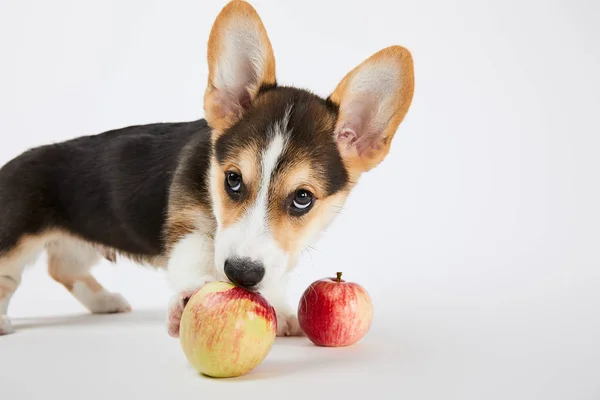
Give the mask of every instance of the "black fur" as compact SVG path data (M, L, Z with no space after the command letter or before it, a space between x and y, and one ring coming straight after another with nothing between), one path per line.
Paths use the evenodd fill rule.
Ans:
M207 176L210 158L212 154L210 129L205 119L183 123L161 123L123 128L28 150L0 168L0 255L12 249L23 235L42 233L49 229L60 229L90 242L106 246L128 254L149 257L164 255L166 247L165 226L168 208L169 190L172 186L175 171L179 169L176 185L205 209L210 210ZM348 182L348 175L333 139L333 123L337 117L337 105L303 90L273 85L262 89L257 100L248 109L242 120L222 134L217 141L215 151L218 162L250 142L268 144L268 128L283 116L288 105L293 105L289 121L290 132L287 149L278 170L300 158L310 160L316 170L322 171L329 195L343 189Z
M167 210L167 197L173 174L179 163L180 153L185 145L194 140L198 152L208 154L210 145L210 130L205 120L183 123L162 123L129 127L36 148L27 151L6 164L0 170L0 254L11 249L24 234L38 234L49 228L60 228L89 241L105 245L132 254L155 256L164 252L164 242L161 235ZM208 157L199 156L200 164L196 166L200 174L208 167Z
M275 173L300 159L309 160L316 171L321 171L327 184L327 196L331 195L346 187L349 178L333 137L334 126L338 113L338 107L329 100L325 100L305 90L280 86L263 86L259 94L266 97L262 102L259 97L257 105L246 111L243 122L235 125L223 133L216 142L215 153L218 162L223 163L240 149L253 145L263 151L270 141L268 133L274 123L282 120L287 108L291 105L291 112L289 117L286 150Z

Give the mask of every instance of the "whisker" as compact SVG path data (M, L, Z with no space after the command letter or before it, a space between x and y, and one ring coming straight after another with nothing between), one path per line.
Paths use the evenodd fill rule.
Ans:
M310 261L311 265L315 266L314 265L314 262L312 253L311 253L309 248L306 248L305 251L310 257Z
M214 242L214 234L216 233L217 229L218 228L214 228L204 234L204 237Z
M314 247L310 245L306 248L309 249L319 252L321 254L326 255L325 253L315 247Z

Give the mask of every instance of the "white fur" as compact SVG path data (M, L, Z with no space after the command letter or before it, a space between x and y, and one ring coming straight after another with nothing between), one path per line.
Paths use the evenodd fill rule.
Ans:
M266 63L267 54L261 42L260 31L255 21L241 18L239 19L231 20L226 28L227 33L224 36L223 50L216 65L214 83L217 88L222 89L232 89L247 88L251 85L257 83L257 77L260 77Z
M267 286L263 290L259 291L275 309L278 323L277 336L298 336L302 334L297 318L297 315L295 309L291 307L286 297L289 277L289 274L285 274L280 277L278 282Z
M44 247L44 241L40 239L38 240L34 239L29 241L18 250L18 255L4 258L0 260L2 263L0 270L0 286L6 289L11 293L15 291L20 284L23 271L29 265L33 264L42 252ZM0 300L0 315L5 314L8 306L8 304Z
M365 124L368 131L382 132L396 110L394 102L401 83L399 72L400 66L387 60L364 65L350 81L348 91L351 95L347 95L347 100L343 100L340 108L344 110L344 114L350 117L351 121L360 121ZM346 135L358 136L362 133L356 132L357 127L350 123L346 128Z
M285 297L288 267L291 261L290 256L276 242L268 225L267 216L269 188L272 174L286 146L286 136L291 108L290 106L282 119L272 127L270 134L273 139L261 155L261 181L258 195L254 204L238 222L227 228L222 228L221 207L218 192L224 178L214 163L210 172L210 181L212 206L217 225L214 243L203 235L201 230L185 237L174 247L169 264L169 274L172 285L178 292L171 299L169 309L168 330L171 335L178 335L178 317L182 308L181 300L183 294L194 290L213 280L226 280L224 269L225 260L231 257L246 257L263 264L265 268L265 275L259 287L260 292L276 310L278 319L278 336L300 335L301 333L294 309L289 305Z
M224 274L219 274L215 268L214 261L214 248L212 239L207 236L205 230L199 229L194 232L186 236L175 245L168 263L168 278L173 289L178 292L193 290L203 286L206 282L214 280L225 280Z
M90 270L100 259L100 255L93 246L80 240L68 237L61 237L47 241L46 248L48 253L49 259L56 258L59 262L57 275L66 277L71 276L79 276L88 274Z
M10 334L14 332L14 330L12 326L10 318L4 315L0 315L0 336Z
M10 318L6 315L12 294L10 294L4 298L0 302L0 336L3 335L9 334L14 332L11 322ZM16 289L17 284L14 288Z
M71 292L73 296L83 304L90 312L98 314L109 313L118 313L131 311L131 307L124 297L117 293L111 293L105 290L104 289L98 292L93 292L83 281L76 281Z
M90 269L101 258L97 248L90 244L78 239L58 233L54 233L28 240L18 251L17 256L11 256L0 259L0 286L9 294L0 300L0 334L13 332L10 320L6 315L12 295L19 285L24 268L33 263L45 248L48 254L49 271L53 278L66 285L73 283L71 291L72 295L93 313L109 313L130 311L131 307L121 295L108 292L98 284L90 273ZM93 281L94 291L87 285Z
M352 93L366 92L375 94L380 100L388 97L395 96L398 89L399 79L398 69L400 68L386 60L375 63L366 64L355 74L350 83L350 88Z
M5 315L7 314L8 308L12 295L12 293L11 293L7 295L2 299L0 301L0 316ZM17 286L18 285L15 285L13 291L13 293Z
M248 210L234 225L222 229L219 222L215 239L215 269L223 274L224 264L227 259L235 257L248 258L262 264L265 269L265 275L258 287L262 289L278 283L286 271L290 261L290 255L281 248L275 240L268 224L267 214L268 208L268 194L272 174L280 158L286 147L286 136L284 132L287 128L290 111L289 108L283 119L275 125L270 133L272 138L268 146L261 155L261 182L255 203ZM213 202L218 204L218 199Z
M11 322L7 315L10 302L13 294L17 289L21 282L22 273L27 266L35 262L42 251L44 244L43 240L31 240L19 250L18 255L0 259L0 285L0 293L4 292L4 297L0 299L0 335L8 334L14 332Z
M91 268L101 259L100 254L93 245L74 238L65 236L48 241L46 247L49 259L49 271L53 278L60 282L74 281L71 294L92 313L114 313L131 311L131 306L119 293L112 293L102 288L93 290L86 284L86 279L94 280L90 272Z

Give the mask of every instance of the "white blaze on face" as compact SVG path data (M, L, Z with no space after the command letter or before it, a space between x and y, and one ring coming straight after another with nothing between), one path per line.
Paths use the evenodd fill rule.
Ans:
M283 121L275 126L271 133L271 140L260 156L261 169L260 174L260 184L255 202L251 205L239 221L223 229L219 225L215 239L215 267L224 278L224 264L227 259L234 258L246 258L263 265L265 269L265 275L258 287L267 288L273 283L278 282L288 267L290 256L278 245L268 224L268 197L272 174L286 146L286 139L282 133L287 128L288 112Z

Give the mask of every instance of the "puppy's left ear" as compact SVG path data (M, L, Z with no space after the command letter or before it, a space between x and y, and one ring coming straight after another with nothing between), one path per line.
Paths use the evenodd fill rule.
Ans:
M235 0L230 2L221 10L212 27L208 43L208 52L207 57L209 74L208 83L204 97L204 105L205 117L211 127L221 131L228 128L238 120L253 101L262 85L272 85L276 83L275 68L275 61L271 44L263 24L255 9L248 2Z
M399 125L404 118L412 101L414 89L414 77L412 56L408 50L399 46L392 46L377 52L347 74L328 98L339 106L339 114L334 134L343 159L352 174L358 175L371 169L379 164L389 152L391 142Z

